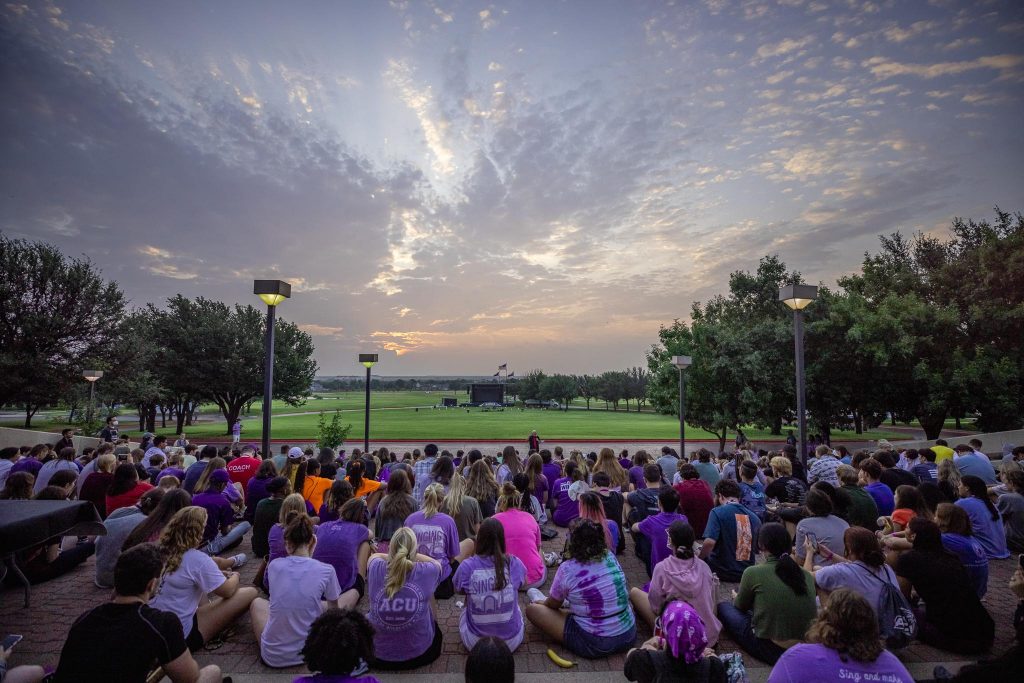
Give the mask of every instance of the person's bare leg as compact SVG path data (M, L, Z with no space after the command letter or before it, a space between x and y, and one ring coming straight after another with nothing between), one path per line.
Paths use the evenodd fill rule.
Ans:
M359 593L354 589L349 589L340 595L338 602L341 609L353 609L359 601Z
M216 665L209 665L201 669L196 683L222 683L223 677L220 668Z
M357 571L361 577L366 578L368 560L371 553L371 547L369 542L364 542L359 547L357 555Z
M635 587L630 590L630 600L638 617L641 617L653 630L655 623L655 614L651 608L647 592L644 592L641 588Z
M473 539L468 538L460 542L460 553L455 559L461 563L463 561L475 553L475 543Z
M234 562L231 558L227 558L218 556L212 556L212 558L220 570L230 570L234 568Z
M263 598L256 598L251 604L249 608L253 631L258 645L261 639L262 634L265 629L269 619L269 601Z
M205 641L209 641L233 622L247 610L258 595L256 587L247 586L238 589L234 595L226 599L216 599L199 607L197 618L200 631Z
M563 643L565 625L568 614L564 611L552 609L540 603L532 603L525 608L526 617L531 623L552 639L559 643Z
M42 681L46 674L42 666L35 665L22 665L9 670L3 679L4 683L38 683Z

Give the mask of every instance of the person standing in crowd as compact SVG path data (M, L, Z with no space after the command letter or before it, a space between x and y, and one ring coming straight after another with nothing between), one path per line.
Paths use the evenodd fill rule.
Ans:
M767 683L802 683L806 681L887 681L893 683L914 683L914 679L897 657L884 649L879 633L878 620L868 601L852 590L841 588L832 594L821 613L811 625L807 635L807 644L795 644L783 653L773 667Z
M377 553L370 557L368 568L369 621L374 631L374 658L371 667L387 670L404 670L417 668L432 663L441 655L443 641L442 633L436 622L432 609L432 597L441 581L442 565L431 557L417 552L418 540L411 529L402 526L392 536L387 555Z
M754 566L755 558L755 550L754 543L757 538L761 523L757 516L738 503L741 492L738 484L729 480L721 480L715 490L718 506L711 511L705 531L700 557L707 562L717 576L724 581L738 581L748 567Z
M242 425L240 419L236 419L231 428L232 440L232 444L236 444L240 442L240 438L242 430Z
M112 443L118 440L119 432L119 422L116 416L108 416L105 421L105 425L100 433L101 440L105 443Z
M747 568L743 573L738 592L734 591L734 602L719 602L718 615L726 632L750 655L769 664L774 664L787 648L802 640L816 613L814 577L797 565L790 554L791 539L784 526L776 523L769 523L760 528L757 546L768 556L765 563Z
M540 452L540 445L542 442L538 435L537 431L535 430L531 432L531 433L528 439L528 452Z
M626 680L647 683L671 680L687 681L693 683L724 683L728 681L725 665L718 657L708 653L709 640L702 617L692 606L683 601L673 601L667 605L661 618L663 636L656 635L628 653L624 668Z

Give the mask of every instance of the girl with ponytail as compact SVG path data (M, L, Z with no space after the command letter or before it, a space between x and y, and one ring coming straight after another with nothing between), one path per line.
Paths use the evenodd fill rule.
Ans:
M523 588L537 587L543 584L546 578L546 568L541 552L541 538L539 525L532 514L521 509L522 493L511 483L507 482L502 485L501 495L498 504L498 513L493 517L502 527L503 538L508 554L519 559L526 569L526 581Z
M646 592L641 588L631 588L630 599L638 617L644 619L653 630L656 619L671 602L680 600L692 606L704 623L709 647L713 647L717 642L722 626L715 613L715 602L719 581L705 562L696 557L694 550L695 534L693 529L686 521L676 520L668 528L668 544L671 554L655 566L650 585L650 591Z
M313 623L326 608L353 608L361 595L354 589L343 592L332 567L311 557L318 545L312 520L306 515L292 514L290 522L284 530L283 536L288 555L269 564L267 574L275 589L269 601L259 597L251 604L250 613L254 632L259 643L261 660L268 666L277 668L296 666L302 663L302 651L306 637Z
M758 537L758 547L767 557L766 562L746 568L742 575L739 589L732 602L723 602L718 605L718 616L725 630L747 653L764 662L774 665L789 646L803 640L807 630L817 615L814 578L811 574L800 567L791 556L792 540L784 525L777 523L765 523L761 528Z
M989 559L1001 559L1009 557L1003 522L989 496L985 481L976 476L968 475L962 477L959 487L960 498L955 504L965 510L970 518L973 535L981 545Z
M440 656L442 648L442 634L434 618L430 599L441 581L443 567L435 559L418 551L419 540L411 528L403 527L395 531L391 538L387 555L376 553L369 558L368 573L369 620L374 630L375 661L369 663L373 669L400 670L417 668L433 662Z
M424 492L422 509L410 515L405 522L405 526L412 530L417 540L419 552L436 560L441 566L441 583L434 594L437 599L444 599L451 597L454 593L451 578L454 570L462 559L472 553L473 541L468 539L460 546L458 530L452 517L440 511L444 500L444 489L440 484L435 483L428 485Z

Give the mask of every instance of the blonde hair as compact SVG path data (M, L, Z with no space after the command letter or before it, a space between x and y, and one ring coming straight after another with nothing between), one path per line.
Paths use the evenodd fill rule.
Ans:
M226 461L218 456L213 458L207 463L206 467L201 474L193 490L197 493L206 491L208 482L214 470L226 468Z
M448 514L453 517L461 512L462 500L466 493L466 481L457 471L453 476L450 483L448 493L445 497L443 503L443 510Z
M609 475L612 487L617 487L624 488L628 487L629 481L628 475L617 460L613 449L606 447L600 450L598 459L593 471L594 473L603 472Z
M166 490L170 490L180 488L181 484L180 480L175 475L166 475L161 477L158 483L158 486Z
M307 515L306 503L302 495L297 493L292 493L286 497L282 503L279 514L279 523L282 527L287 525L291 520L288 513L297 513L301 515Z
M792 464L789 459L784 456L776 456L771 459L769 464L775 473L779 476L792 476Z
M502 485L500 495L497 502L496 508L498 512L503 512L509 510L518 509L522 500L522 496L512 483L506 482Z
M580 450L574 450L570 452L569 461L573 462L577 466L578 470L582 472L584 481L589 481L590 464L585 455Z
M183 556L188 550L198 548L202 542L207 520L207 512L204 508L196 506L190 506L179 509L164 527L160 535L159 544L165 555L166 561L164 568L164 575L172 573L180 567Z
M112 473L116 462L116 457L110 453L105 453L97 458L95 470L106 473Z
M428 519L439 512L443 503L445 497L443 487L437 483L433 483L428 486L424 492L422 510L424 514L424 518Z
M385 586L385 591L389 599L393 598L404 585L410 572L412 571L418 551L418 541L412 530L406 527L400 527L392 536L389 545Z
M490 466L483 460L479 460L471 465L467 481L466 494L482 502L491 500L496 498L498 493L498 485Z

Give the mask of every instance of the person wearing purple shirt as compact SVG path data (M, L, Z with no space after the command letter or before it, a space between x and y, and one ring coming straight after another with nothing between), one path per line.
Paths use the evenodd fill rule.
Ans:
M161 479L166 476L173 476L178 478L179 482L183 481L185 472L182 468L170 466L172 467L167 467L159 471L157 475L152 481L153 485L158 485Z
M251 524L243 521L233 526L234 520L234 509L223 492L230 480L226 470L215 470L211 475L206 490L193 496L192 505L202 507L207 511L207 520L203 540L205 544L201 549L208 554L214 555L237 544L251 528Z
M242 518L251 523L253 522L256 508L259 502L264 499L271 497L271 495L267 490L268 485L276 475L276 470L271 460L266 460L256 475L247 482L245 494L246 508Z
M435 560L442 566L440 579L443 584L451 577L453 570L452 562L457 563L461 551L457 527L452 517L439 511L444 499L444 488L439 484L435 483L428 486L423 495L423 508L409 515L405 521L405 526L413 531L418 543L418 552Z
M42 466L42 462L32 455L30 455L21 459L14 463L10 470L9 474L13 474L19 472L29 472L35 477L37 476Z
M632 526L632 532L642 534L649 540L651 549L649 569L647 574L652 575L654 567L672 553L668 543L668 529L674 521L688 522L687 517L677 512L680 500L677 492L673 488L665 487L658 493L658 504L660 513L649 516Z
M894 498L892 490L880 481L882 470L881 465L875 459L868 459L863 462L860 467L859 480L865 491L874 499L880 515L887 516L891 515L894 509Z
M363 522L367 514L365 501L360 498L352 498L341 507L339 520L320 524L316 532L317 542L312 557L333 567L343 592L354 587L361 598L365 591L365 580L366 566L370 553L371 532Z
M542 471L549 484L554 482L558 479L562 477L562 469L560 464L552 461L550 452L546 449L541 451L541 457L543 462Z
M565 465L566 476L555 480L551 488L549 506L553 511L552 519L557 526L566 527L575 519L579 517L579 507L577 501L570 497L569 490L573 483L582 479L575 463L568 461Z

